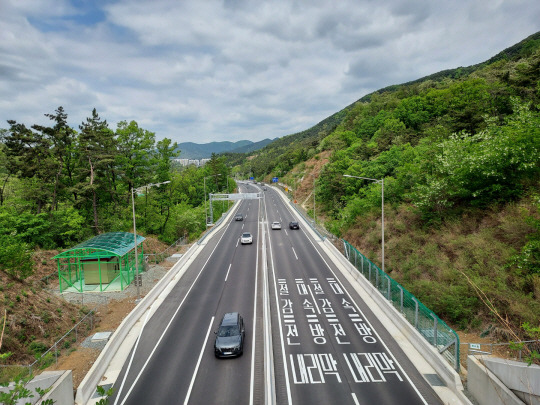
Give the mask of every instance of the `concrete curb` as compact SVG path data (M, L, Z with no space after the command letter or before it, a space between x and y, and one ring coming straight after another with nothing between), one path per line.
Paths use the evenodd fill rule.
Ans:
M179 260L126 317L115 331L95 362L77 389L75 400L76 404L81 405L85 404L90 400L113 358L124 343L128 334L136 324L151 307L153 303L159 296L172 279L179 275L177 282L179 281L189 266L186 265L192 256L196 257L206 244L194 243ZM230 208L229 213L223 221L209 232L205 238L211 237L227 223L229 218L235 210L237 203Z

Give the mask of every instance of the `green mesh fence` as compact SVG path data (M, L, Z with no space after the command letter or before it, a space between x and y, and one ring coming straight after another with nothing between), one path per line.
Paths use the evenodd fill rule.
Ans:
M410 324L414 326L419 333L446 358L458 373L460 369L459 352L459 338L455 331L452 329L433 312L423 305L418 299L380 269L351 245L347 241L343 240L347 258L382 295L407 319Z

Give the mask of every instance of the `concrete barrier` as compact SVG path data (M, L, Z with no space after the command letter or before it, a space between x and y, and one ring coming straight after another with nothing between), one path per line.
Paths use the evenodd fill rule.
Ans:
M534 365L528 365L525 363L489 356L481 355L483 356L468 356L468 365L474 367L474 373L471 377L471 370L469 367L468 383L468 387L479 403L486 403L483 398L508 397L508 402L500 402L503 403L517 403L510 400L515 401L514 396L518 398L519 403L524 403L532 405L540 405L540 366ZM513 395L508 395L507 390L510 390ZM491 384L486 384L487 380Z
M75 403L79 405L84 405L90 400L107 369L108 366L119 349L124 343L125 338L135 325L151 307L153 302L155 301L172 279L178 275L180 279L187 269L186 265L192 256L196 256L204 246L203 244L194 243L180 259L127 316L113 334L95 362L77 389ZM218 231L227 222L225 219L220 225L213 228L208 234L212 234ZM228 221L234 210L238 202L229 210L229 214L226 217Z
M479 358L469 355L467 358L468 380L468 390L475 398L479 405L522 405L525 403L517 397L510 389L506 387L504 383L481 362Z
M32 404L40 404L49 399L53 400L56 405L74 405L73 392L73 380L71 370L59 370L57 371L45 371L35 377L25 385L25 388L30 391L33 397L29 398L23 398L19 399L14 403L17 405ZM7 387L0 387L0 392L8 392L13 389L14 384L11 384ZM49 391L41 398L37 393L36 388Z
M73 378L71 370L61 370L60 374L48 392L42 397L38 403L39 404L47 400L52 400L55 405L74 405L73 390ZM45 372L40 375L42 375L45 373L59 373L54 371L49 372Z

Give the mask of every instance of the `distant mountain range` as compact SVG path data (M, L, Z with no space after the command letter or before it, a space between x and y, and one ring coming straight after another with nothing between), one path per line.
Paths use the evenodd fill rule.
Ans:
M222 153L247 153L255 151L262 148L276 139L266 139L256 142L245 140L234 142L227 141L219 142L213 142L204 144L200 144L189 142L179 143L177 149L181 151L179 158L184 159L199 159L210 158L213 153L219 154Z

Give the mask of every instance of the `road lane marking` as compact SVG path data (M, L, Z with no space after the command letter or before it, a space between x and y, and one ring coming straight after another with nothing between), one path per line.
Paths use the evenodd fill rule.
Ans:
M278 311L277 315L279 326L279 331L281 343L283 363L283 367L285 378L287 397L287 403L290 405L292 404L291 390L290 386L289 375L286 356L285 349L285 344L283 334L283 328L281 319L281 315ZM275 286L277 285L273 255L272 242L271 243L272 237L267 240L269 241L270 261L272 267L273 281L274 285L275 293L275 302L279 304L278 290ZM266 212L266 216L268 220L268 218Z
M206 336L203 342L203 343L197 363L196 367L194 371L193 376L183 405L187 405L189 401L190 395L195 381L200 364L201 363L202 357L205 351L205 347L207 343L212 327L214 320L215 316L212 316Z
M361 405L360 404L357 398L355 393L351 393L352 396L355 404L357 405Z
M352 296L343 285L341 282L341 287L352 301L361 315L362 315L377 337L386 350L407 380L423 403L427 405L427 402L423 396L419 391L408 375L404 370L401 365L396 359L394 355L389 349L385 342L381 338L377 331L373 327ZM322 254L319 250L315 245L308 233L302 230L313 247L317 253L323 261L336 280L339 280L336 274L325 259ZM292 209L288 205L284 203L285 206L290 213L294 216ZM280 334L281 332L281 320L279 316L278 317L280 325ZM275 276L274 274L274 283L276 283ZM276 301L277 299L277 289L276 291ZM283 198L280 199L283 201ZM338 265L334 263L336 266ZM284 363L286 364L286 360ZM283 339L282 342L283 345Z
M174 319L180 310L196 283L209 261L219 244L226 232L223 232L216 245L208 257L206 261L197 275L197 276L188 290L185 296L170 319L169 321L155 345L132 384L121 405L123 405L127 399L143 373L165 335L166 334ZM230 225L230 222L227 226L227 229Z
M145 326L146 326L149 315L152 313L152 309L154 305L155 301L154 302L150 308L150 310L148 311L143 324L140 331L135 345L125 374L120 387L118 391L116 399L114 403L114 405L116 405L118 401L128 374L131 367L134 356L136 351L143 331Z
M294 247L291 247L294 254L296 258L297 261L298 259L298 257L295 251Z
M256 343L255 334L256 329L257 311L257 292L258 272L259 250L257 245L255 279L254 292L255 290L254 299L254 311L253 320L252 357L251 365L250 382L250 405L253 405L254 388L255 354L255 341ZM261 234L260 229L260 223L258 220L258 228L257 233L258 237ZM264 235L262 238L258 238L264 245ZM259 199L259 213L261 209L261 202Z
M232 263L231 263L228 268L225 279L225 283L226 282L232 265Z
M385 342L381 338L377 331L373 327L352 296L344 286L340 283L342 288L354 304L360 314L364 317L365 321L370 327L386 350L389 355L391 356L395 363L399 368L402 373L406 378L424 404L429 405L425 399L419 391L408 375L404 370L401 365L396 359L393 353L389 349ZM323 261L336 280L339 280L336 273L332 269L319 250L315 245L311 239L306 233L307 238L317 253Z

